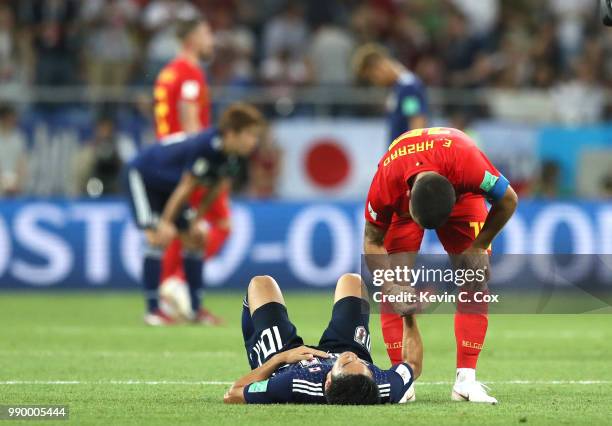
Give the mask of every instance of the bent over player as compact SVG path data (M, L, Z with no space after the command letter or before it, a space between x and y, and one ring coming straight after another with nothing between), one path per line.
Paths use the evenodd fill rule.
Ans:
M364 248L366 256L382 255L388 267L413 267L424 233L424 229L435 229L442 244L456 267L489 271L488 250L494 238L512 216L517 206L517 196L507 180L490 162L467 135L457 129L443 128L415 129L403 134L394 141L380 162L370 188L365 208L366 222ZM488 324L488 307L486 302L459 302L455 316L455 332L457 351L457 372L452 394L454 400L491 403L497 402L476 379L475 371L479 354L483 346ZM381 317L382 330L391 362L396 363L401 359L403 322L401 317L393 313L383 313ZM486 291L486 281L472 283L472 288L462 288L468 291ZM485 199L492 203L491 211L487 210ZM396 303L392 310L398 312Z
M214 35L208 22L202 16L187 20L178 20L176 24L176 34L180 42L180 50L175 58L163 68L156 80L154 90L156 135L161 144L168 137L173 137L180 133L191 134L208 129L211 125L211 98L205 72L200 62L212 60L214 50ZM202 219L208 225L203 248L205 260L215 256L222 248L230 233L231 221L229 192L231 191L227 183L212 202ZM161 286L177 283L184 284L186 280L183 265L181 243L178 237L170 243L165 252L162 263ZM220 324L219 318L203 307L201 311L201 323ZM194 191L190 198L190 205L196 209L205 195L205 187Z
M355 405L367 405L385 403L404 403L414 400L414 381L421 373L423 349L417 324L412 317L405 319L403 340L407 349L399 363L387 371L374 366L370 353L369 306L360 276L353 274L344 274L337 282L331 319L316 348L305 346L289 317L280 288L274 279L268 276L259 276L252 279L249 285L242 316L242 330L248 358L252 371L235 382L224 396L225 403L247 403L256 404L279 403L297 403Z
M218 127L191 136L179 135L164 140L147 148L128 165L127 176L127 188L129 192L132 210L138 227L144 230L148 244L143 263L143 281L147 303L146 323L150 325L163 325L173 322L159 308L158 288L163 250L178 233L183 249L183 266L190 294L193 322L200 319L203 262L202 257L203 233L198 220L207 210L222 188L223 182L235 175L238 165L238 157L247 156L255 148L264 120L256 108L243 104L233 104L222 114ZM200 187L207 188L207 196L202 199L196 211L188 206L189 197Z

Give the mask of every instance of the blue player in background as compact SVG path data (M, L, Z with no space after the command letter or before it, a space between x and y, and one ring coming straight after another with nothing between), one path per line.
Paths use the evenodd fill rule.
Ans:
M428 127L428 116L429 112L425 86L418 76L406 69L402 64L390 57L385 48L375 44L369 43L359 48L353 56L353 69L359 79L376 86L393 88L387 102L389 134L389 144L402 134L410 130Z
M360 276L353 274L344 274L338 281L335 291L332 317L317 346L313 347L305 346L294 325L289 319L283 296L277 282L270 276L260 276L253 278L249 284L247 297L243 306L242 327L244 341L252 371L235 382L225 395L224 402L233 403L268 404L273 403L295 403L353 405L366 405L392 403L404 403L414 401L414 381L421 373L423 352L422 341L414 316L404 317L403 361L386 371L374 366L370 353L369 308L367 294Z
M143 281L147 303L145 322L149 325L164 325L174 322L159 309L158 287L161 270L161 258L165 247L178 235L182 243L185 275L188 283L193 312L198 312L201 301L204 235L198 220L211 204L221 187L239 171L239 158L249 155L256 146L264 123L261 113L252 106L244 104L234 104L223 113L216 128L188 136L182 134L174 135L148 147L129 163L126 175L126 184L134 218L138 227L144 231L147 243L143 266ZM189 196L200 185L210 189L196 212L188 206Z

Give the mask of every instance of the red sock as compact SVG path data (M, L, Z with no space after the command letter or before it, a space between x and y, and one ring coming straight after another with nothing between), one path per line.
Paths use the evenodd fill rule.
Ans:
M477 364L478 358L484 343L488 325L488 303L465 303L458 302L454 321L457 355L457 368L468 368L475 369Z
M403 320L401 316L393 313L383 313L381 315L381 323L383 335L388 355L393 366L402 362L402 350L403 328Z
M167 248L164 254L162 266L161 282L170 277L175 276L185 281L185 277L183 268L181 244L180 240L178 239L173 240Z
M212 226L208 232L205 250L205 258L208 259L215 256L222 248L230 233L228 228L224 227Z

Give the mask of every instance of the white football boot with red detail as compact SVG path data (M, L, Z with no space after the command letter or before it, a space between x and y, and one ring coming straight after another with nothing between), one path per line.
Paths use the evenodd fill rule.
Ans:
M173 325L177 322L172 318L159 309L158 310L145 314L144 319L145 324L151 326L164 326Z

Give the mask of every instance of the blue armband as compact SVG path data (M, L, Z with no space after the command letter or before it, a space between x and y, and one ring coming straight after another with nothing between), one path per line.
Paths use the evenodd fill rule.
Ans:
M489 191L487 191L487 198L492 201L496 202L502 199L506 192L510 184L508 180L504 176L500 174L498 179Z

